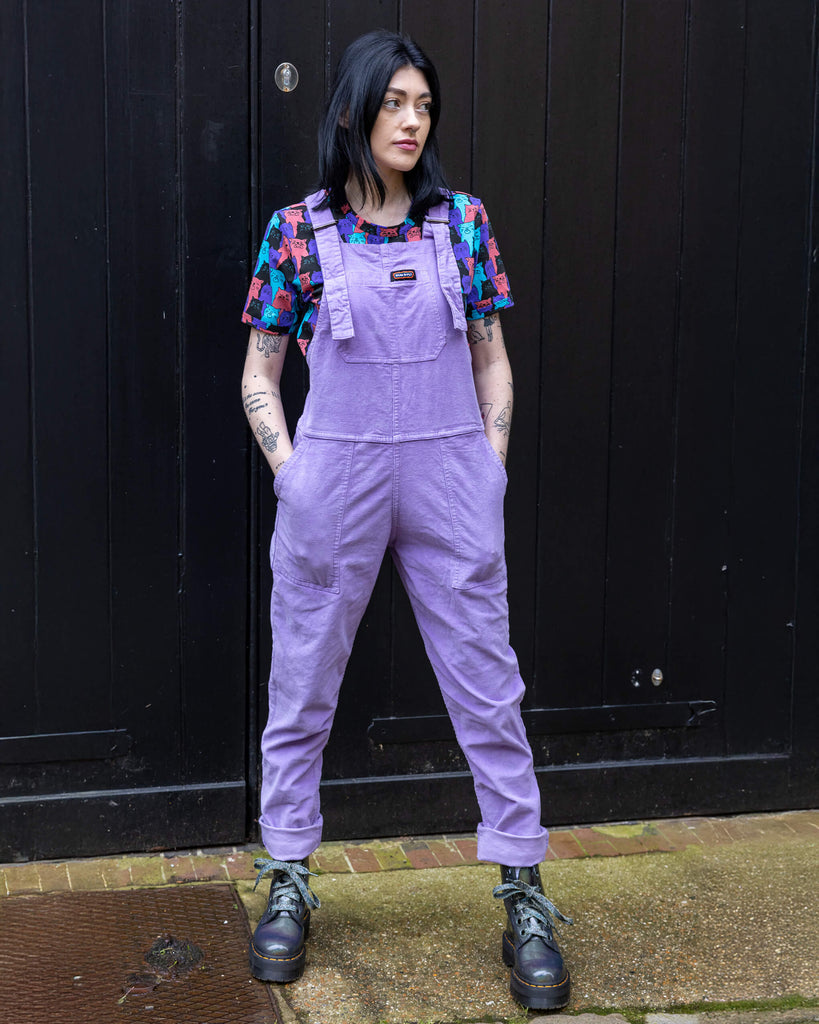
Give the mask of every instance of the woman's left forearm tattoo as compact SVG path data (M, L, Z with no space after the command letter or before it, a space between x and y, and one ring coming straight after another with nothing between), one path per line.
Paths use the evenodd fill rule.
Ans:
M512 404L509 400L506 405L500 412L494 420L493 425L499 433L508 435L510 431L512 412Z
M257 412L267 407L266 398L268 398L270 393L265 391L259 391L247 395L243 400L243 404L247 415Z
M265 450L271 453L277 451L278 443L279 431L274 432L264 423L260 423L256 431L258 437L261 444Z

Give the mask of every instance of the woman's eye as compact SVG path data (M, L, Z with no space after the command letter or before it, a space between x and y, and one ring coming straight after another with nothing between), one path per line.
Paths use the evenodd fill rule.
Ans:
M384 101L384 105L389 109L398 109L399 105L399 101L393 98L389 98Z
M426 102L419 105L418 110L424 113L429 113L431 110L431 103Z

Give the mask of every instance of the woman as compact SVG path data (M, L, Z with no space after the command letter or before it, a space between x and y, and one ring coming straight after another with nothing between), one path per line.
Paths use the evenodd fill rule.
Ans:
M386 548L391 553L411 602L458 739L471 767L483 820L478 829L478 857L504 865L495 895L503 899L509 916L501 953L512 970L511 992L525 1007L548 1008L566 1005L570 982L552 931L556 919L566 920L543 895L537 867L548 849L532 761L519 710L524 688L509 641L503 532L504 467L513 405L512 376L496 311L513 304L491 228L480 200L445 189L435 132L441 110L437 74L425 54L408 38L379 30L357 39L343 55L319 135L320 191L273 216L265 236L242 320L252 325L243 380L243 400L248 419L274 475L278 506L271 556L273 570L270 714L262 742L263 772L260 825L271 860L257 862L260 877L272 871L270 898L249 950L252 973L265 981L290 981L302 973L311 907L320 905L306 883L308 855L320 844L322 822L318 798L321 764L346 663ZM293 334L310 364L310 393L291 444L278 389L289 334Z

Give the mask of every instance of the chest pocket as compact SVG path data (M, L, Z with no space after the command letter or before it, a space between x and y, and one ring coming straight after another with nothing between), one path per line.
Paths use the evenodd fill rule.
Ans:
M432 360L438 357L446 341L443 316L446 303L438 278L434 262L419 252L414 259L415 248L421 249L421 244L413 242L377 247L401 250L399 258L372 258L370 253L355 255L345 261L354 337L338 341L339 355L349 363L408 363Z

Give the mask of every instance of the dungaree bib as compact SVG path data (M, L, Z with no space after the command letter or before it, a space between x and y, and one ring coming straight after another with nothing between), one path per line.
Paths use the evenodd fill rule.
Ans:
M460 278L449 238L448 205L443 203L431 210L423 225L423 239L407 243L374 245L341 242L332 211L310 209L324 285L317 327L307 355L310 372L310 390L299 426L303 435L359 441L399 442L483 430L473 381Z
M546 854L547 834L540 824L540 799L519 707L525 689L509 642L503 531L504 467L485 436L474 386L460 277L449 239L447 202L430 209L419 241L375 246L341 242L332 210L316 210L321 193L307 197L324 284L318 320L308 352L310 388L294 439L294 452L274 478L278 507L271 552L273 654L270 682L270 716L263 737L262 836L269 853L279 860L303 859L319 845L322 823L319 805L321 758L331 727L344 670L385 551L389 549L408 594L457 737L472 771L482 819L478 829L478 857L507 864L538 864Z

